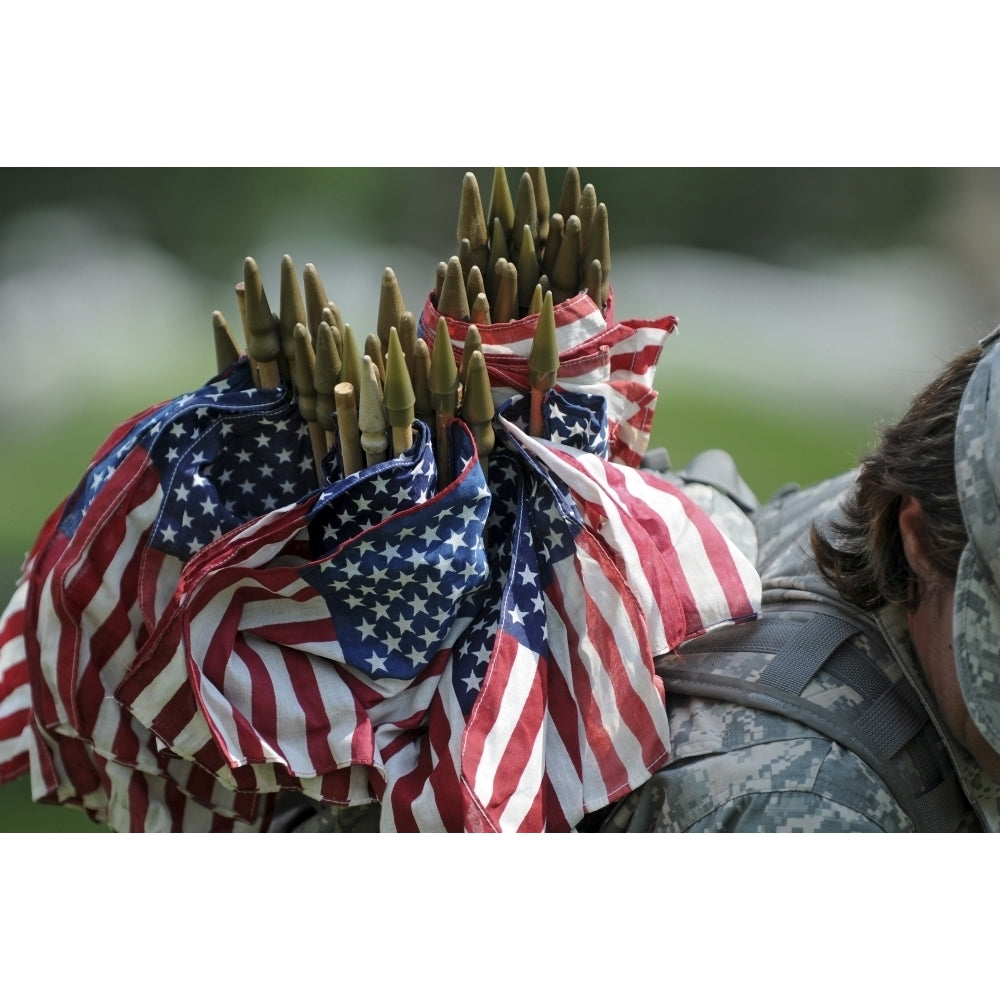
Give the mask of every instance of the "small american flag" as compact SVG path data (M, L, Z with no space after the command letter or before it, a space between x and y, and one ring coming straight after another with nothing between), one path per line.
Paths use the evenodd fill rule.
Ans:
M201 389L144 412L118 429L97 455L78 488L45 527L32 555L21 628L31 682L32 774L36 799L80 806L97 819L123 829L161 828L166 812L174 829L217 829L238 818L241 809L228 791L216 797L212 782L190 775L190 764L165 759L150 734L113 699L113 692L171 599L185 561L202 546L272 506L300 498L314 475L307 433L295 407L281 391L256 391L244 362Z
M658 394L651 384L665 339L678 328L673 315L651 320L630 319L619 323L613 321L614 296L613 289L603 312L584 292L553 308L560 354L556 387L599 396L606 401L610 458L621 464L636 467L647 449ZM529 390L528 358L538 317L532 316L507 323L486 325L479 329L483 343L482 348L496 403ZM430 348L434 341L440 316L431 297L427 298L417 329ZM469 323L447 318L450 339L460 364Z
M317 496L258 519L197 555L183 570L174 602L115 694L174 753L215 774L218 782L263 798L290 787L322 800L357 805L383 796L402 770L408 775L411 743L426 730L430 702L459 635L487 600L489 572L481 531L491 501L468 429L456 420L451 431L456 476L445 490L436 492L437 470L426 425L418 423L414 447L402 455L333 484ZM422 814L419 828L445 828L436 812L432 821Z

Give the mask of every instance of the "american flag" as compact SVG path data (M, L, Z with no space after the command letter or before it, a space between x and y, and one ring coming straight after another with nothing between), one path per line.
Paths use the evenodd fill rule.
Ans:
M168 813L172 829L219 829L238 823L243 807L230 793L192 772L190 764L165 757L149 733L114 700L113 693L172 597L184 563L200 547L269 508L299 498L315 482L307 433L293 403L279 390L264 392L253 387L247 365L243 362L203 388L146 411L117 430L100 450L76 491L51 518L35 546L26 580L20 637L10 636L1 655L13 655L22 641L31 684L32 778L34 796L44 801L78 805L95 818L120 829L161 829Z
M30 769L36 799L75 805L119 830L266 830L279 791L292 788L320 801L350 805L379 801L384 830L570 830L586 815L641 785L667 758L670 732L653 658L710 628L755 615L760 603L759 579L741 554L682 492L636 469L655 401L651 372L674 319L613 324L584 295L558 307L561 387L544 397L545 438L525 434L528 334L524 322L483 328L494 339L489 371L502 407L495 448L484 472L465 424L452 421L449 485L440 491L429 428L415 421L416 441L405 454L319 489L306 428L286 392L254 390L244 361L198 391L152 408L120 427L96 456L78 489L50 519L29 556L22 581L0 622L0 781ZM459 349L465 331L449 326Z
M588 525L568 480L590 478L583 467L570 475L546 446L505 426L484 478L469 431L457 420L451 425L454 481L440 494L426 427L408 453L327 488L317 497L262 517L203 550L184 567L173 604L115 695L175 754L211 772L230 789L264 798L293 787L317 799L351 805L380 800L383 830L562 830L646 780L667 757L668 732L662 691L652 666L665 634L675 643L727 620L755 613L754 571L704 517L692 531L688 506L670 487L651 486L633 469L605 488L619 505L628 505L628 489L652 493L645 516L626 522L632 548L670 550L680 570L702 575L706 547L716 546L721 578L711 577L716 598L697 605L698 620L675 602L654 616L656 644L651 643L647 604L678 588L654 579L638 597L618 566L631 556ZM579 414L561 394L547 394L549 427L561 427L563 413ZM613 477L616 467L594 454L592 461Z
M263 796L294 787L318 799L353 804L371 801L382 792L390 771L382 755L398 753L399 733L425 715L442 659L454 643L454 634L479 604L488 575L480 528L490 501L468 431L456 421L454 446L460 473L445 491L436 492L436 469L426 426L418 423L418 437L412 450L332 485L317 496L253 522L218 545L207 548L184 568L175 601L115 695L176 753L215 773L219 782Z
M678 328L675 316L647 320L631 319L620 322L613 321L614 294L612 289L603 312L584 292L554 307L554 314L560 355L556 387L599 396L606 401L610 459L635 468L647 450L658 393L652 386L655 369L666 338ZM485 325L478 330L494 396L498 405L514 395L528 392L530 384L527 362L538 317L532 316L504 323ZM420 334L432 348L440 316L431 295L426 301L417 327ZM460 365L469 323L447 318L450 338Z

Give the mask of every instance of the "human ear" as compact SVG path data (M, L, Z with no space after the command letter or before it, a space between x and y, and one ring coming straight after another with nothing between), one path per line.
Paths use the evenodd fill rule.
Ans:
M925 584L934 580L937 576L925 554L923 541L925 528L922 506L917 498L911 495L905 495L902 500L899 512L898 520L904 555L911 571L920 582Z

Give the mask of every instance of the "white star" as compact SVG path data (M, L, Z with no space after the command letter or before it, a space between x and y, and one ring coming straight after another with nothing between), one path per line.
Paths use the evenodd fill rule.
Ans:
M357 626L359 632L363 639L368 640L372 638L376 633L377 629L377 625L374 621L370 623L363 620Z
M368 661L370 665L372 673L374 674L378 672L388 672L388 669L385 658L373 653Z
M466 694L474 690L478 693L482 680L483 679L474 673L470 673L469 677L465 678L466 688Z

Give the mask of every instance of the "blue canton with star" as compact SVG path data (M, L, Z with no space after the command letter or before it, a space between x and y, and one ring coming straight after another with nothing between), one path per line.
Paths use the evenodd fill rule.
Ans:
M184 560L224 533L268 511L295 501L316 487L307 428L283 389L263 390L254 388L248 364L244 359L201 388L165 403L137 424L123 440L87 473L63 519L61 530L72 532L93 500L131 450L143 448L159 473L163 497L150 537L150 545Z
M458 621L477 613L487 596L489 573L482 529L491 505L490 491L474 454L473 438L463 424L456 420L450 425L455 478L448 490L435 494L437 473L426 427L422 426L415 446L399 457L338 482L325 491L311 514L309 528L312 547L329 554L300 572L327 603L347 663L374 678L409 680L418 675L441 649Z
M489 595L455 647L452 680L454 694L467 718L485 679L499 628L541 656L547 649L546 614L543 593L551 581L554 565L573 554L582 522L574 502L562 485L500 427L497 431L497 443L489 462L488 483L493 500L484 533L490 571Z
M609 456L607 405L604 397L591 393L583 393L562 389L552 389L544 394L542 405L543 433L539 436L546 440L578 449L605 458ZM500 415L526 432L529 426L530 400L529 395L515 395L505 402L499 411Z

